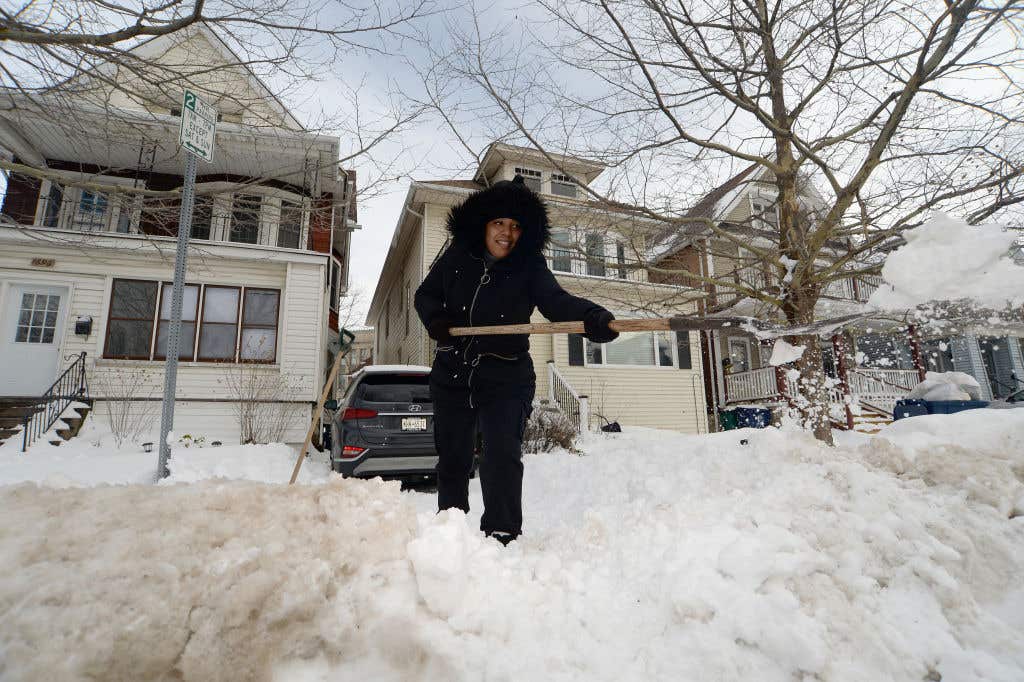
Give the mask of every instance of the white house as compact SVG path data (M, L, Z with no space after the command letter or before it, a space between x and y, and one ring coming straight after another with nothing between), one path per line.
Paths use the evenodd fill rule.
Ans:
M125 398L127 380L137 382L128 399L159 416L165 349L184 157L177 143L182 90L139 80L136 88L110 89L106 80L135 78L112 65L107 72L83 75L72 100L65 89L60 100L6 93L0 106L0 152L27 171L9 174L0 222L0 396L32 399L42 395L72 361L83 356L92 399ZM338 170L339 138L308 132L211 29L201 26L144 42L136 50L159 65L202 64L190 82L220 113L213 164L200 163L186 283L175 430L224 439L240 437L235 407L244 395L287 415L280 438L301 441L330 359L330 345L337 337L337 308L348 278L349 231L355 227L354 175Z

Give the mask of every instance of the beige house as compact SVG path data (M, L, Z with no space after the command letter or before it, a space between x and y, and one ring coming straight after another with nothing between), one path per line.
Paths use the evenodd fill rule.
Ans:
M555 156L556 165L534 150L497 143L490 146L472 180L420 180L411 183L366 321L375 328L374 363L431 365L434 349L413 308L413 294L448 241L445 223L450 208L484 186L519 175L546 200L554 233L547 260L562 286L572 293L595 300L621 317L680 313L679 299L692 297L694 290L684 285L652 283L643 264L647 241L657 233L657 224L626 208L598 208L569 177L589 184L602 173L602 165L571 157ZM531 350L537 374L537 398L552 402L593 430L606 420L632 425L699 433L708 431L698 334L677 337L669 332L624 334L611 344L592 344L578 335L536 335L531 338Z
M84 363L80 384L97 403L96 418L105 419L104 399L122 398L158 419L178 222L178 198L155 193L181 188L183 157L177 142L182 90L152 91L135 101L121 92L109 92L104 108L96 108L110 78L133 79L114 68L97 77L84 76L79 99L67 95L50 110L43 96L27 102L10 93L10 107L0 108L0 153L37 173L11 173L3 198L0 220L0 398L35 406L73 361ZM228 441L240 437L236 406L245 398L280 414L280 440L301 442L327 368L329 349L338 336L338 305L347 283L349 231L354 226L353 181L338 170L339 139L307 131L245 66L209 67L243 63L213 31L199 27L146 41L136 49L158 65L200 64L211 80L194 77L220 112L213 163L199 162L186 284L175 430ZM58 106L74 110L74 126L51 115Z

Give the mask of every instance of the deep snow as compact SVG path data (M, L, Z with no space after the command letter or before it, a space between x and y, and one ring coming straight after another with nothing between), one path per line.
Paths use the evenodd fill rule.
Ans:
M0 678L16 680L462 680L936 680L1024 680L1024 453L1024 411L979 410L901 420L874 437L843 433L836 448L824 448L804 434L771 429L696 436L637 429L589 438L582 457L561 453L526 456L525 535L506 549L479 534L479 485L472 485L473 512L433 514L433 495L401 491L395 482L340 480L315 458L303 464L306 485L199 479L217 473L286 482L294 459L284 446L177 449L172 460L172 482L167 484L64 487L12 484L31 469L24 460L63 458L55 484L66 485L81 470L127 471L129 453L105 454L102 447L0 454L0 509Z

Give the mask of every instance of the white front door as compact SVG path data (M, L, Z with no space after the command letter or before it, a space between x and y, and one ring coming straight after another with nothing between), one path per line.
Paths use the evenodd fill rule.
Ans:
M59 286L10 283L3 303L0 348L0 395L15 396L39 396L50 387L57 377L59 362L58 352L62 336L69 289Z

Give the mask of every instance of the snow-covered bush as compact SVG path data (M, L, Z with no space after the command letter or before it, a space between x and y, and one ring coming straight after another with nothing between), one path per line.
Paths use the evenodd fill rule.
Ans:
M523 438L523 452L549 452L559 448L578 454L579 450L575 447L575 441L578 434L570 419L556 408L546 404L535 402L532 413L526 425Z

